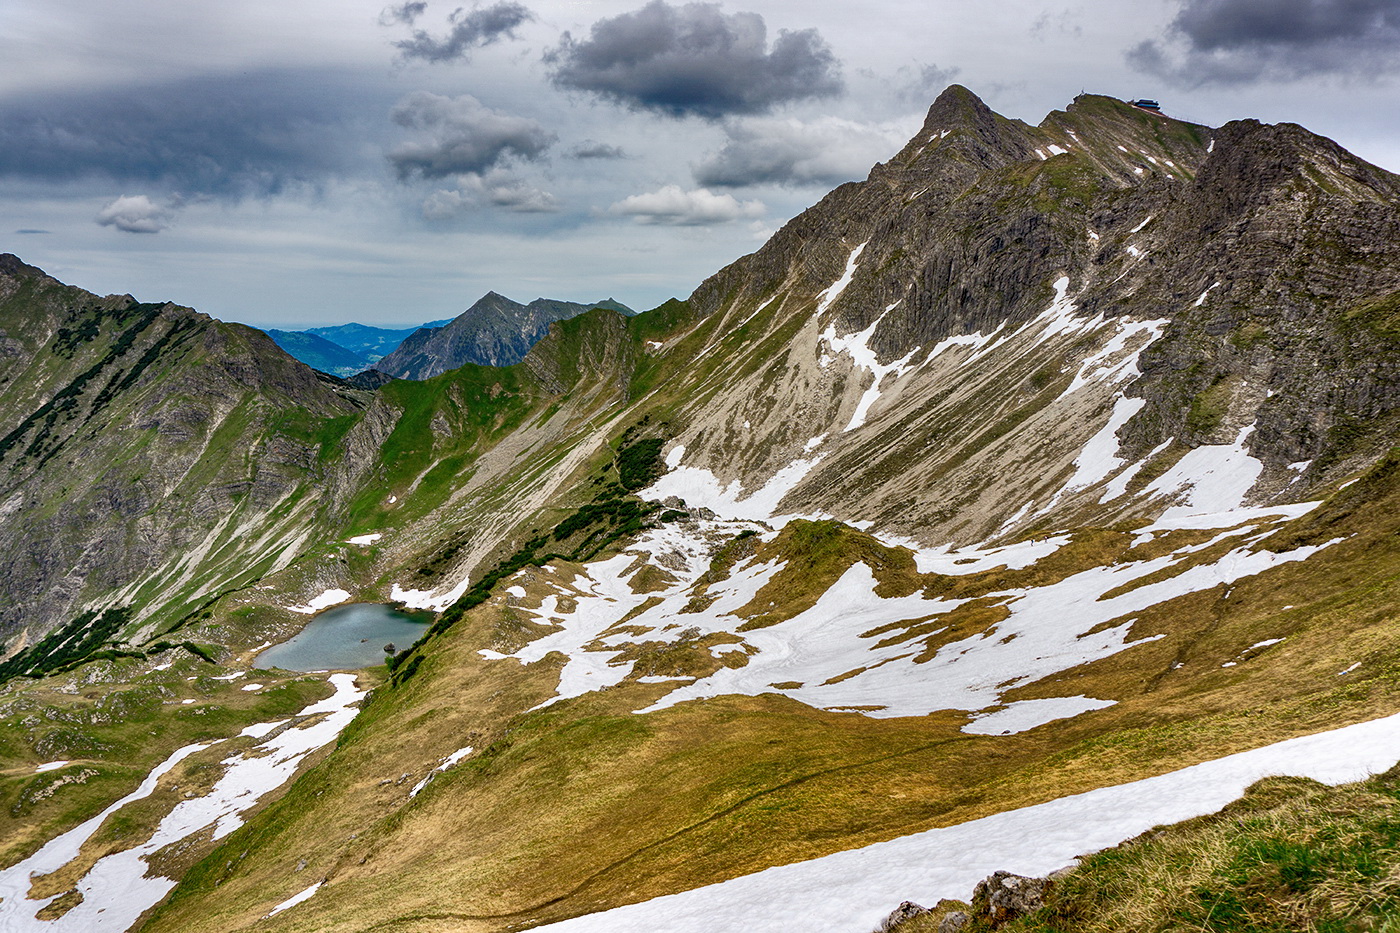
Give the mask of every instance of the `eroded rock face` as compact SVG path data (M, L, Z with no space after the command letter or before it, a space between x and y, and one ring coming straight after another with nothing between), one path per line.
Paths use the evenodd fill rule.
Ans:
M15 533L0 536L0 640L24 627L31 644L90 605L123 606L138 600L117 591L153 574L158 577L145 599L158 603L160 586L176 590L207 572L203 582L214 592L247 573L260 559L248 553L229 559L221 571L203 561L239 534L273 529L272 511L322 478L314 426L324 419L358 412L368 398L338 380L322 377L283 354L263 333L168 304L142 304L127 296L97 297L8 257L0 262L0 331L19 351L0 367L0 501L14 504Z
M931 912L929 909L909 901L903 902L885 918L877 929L877 933L891 933L896 930L907 921L916 917L927 915Z
M998 871L979 883L974 890L972 904L972 916L985 923L993 930L1043 907L1048 893L1054 886L1054 882L1047 878L1026 877L1005 871Z

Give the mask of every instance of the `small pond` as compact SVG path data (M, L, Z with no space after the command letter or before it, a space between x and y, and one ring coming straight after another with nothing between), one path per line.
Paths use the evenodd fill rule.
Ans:
M387 605L365 603L344 605L329 609L316 615L299 634L287 641L267 649L255 659L254 666L263 669L275 668L297 671L363 668L382 663L385 657L384 646L392 643L399 651L413 644L423 633L434 614L428 612L406 613Z

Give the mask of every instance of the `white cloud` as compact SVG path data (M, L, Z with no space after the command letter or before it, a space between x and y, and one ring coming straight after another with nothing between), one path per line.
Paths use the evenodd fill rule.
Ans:
M430 220L446 220L490 206L516 213L553 213L559 210L559 200L551 193L513 179L507 172L494 172L484 178L472 175L460 177L457 189L438 189L424 200L422 210L424 217Z
M687 191L676 185L667 185L656 191L630 196L609 207L609 212L630 216L640 223L686 226L708 225L726 223L741 219L761 217L766 209L763 203L756 200L740 201L728 194L717 194L704 188Z
M761 184L812 185L828 186L865 177L873 164L895 154L919 126L916 120L871 124L831 116L804 121L793 118L756 118L728 123L725 128L728 138L724 146L694 167L694 178L703 185L734 187Z
M153 234L169 227L170 212L154 203L146 195L130 196L123 195L115 199L100 210L94 220L101 226L112 226L123 232Z

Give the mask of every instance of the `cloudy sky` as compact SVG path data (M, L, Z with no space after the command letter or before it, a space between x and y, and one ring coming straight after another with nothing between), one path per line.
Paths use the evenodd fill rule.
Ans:
M1001 113L1035 123L1082 91L1159 98L1169 113L1211 125L1242 117L1301 123L1394 172L1400 167L1400 0L1084 0L1077 2L910 0L817 3L774 0L674 3L663 0L397 0L253 0L216 4L151 0L0 0L0 248L88 290L184 303L226 320L292 328L349 321L402 326L455 315L492 288L522 302L541 296L587 301L612 296L640 309L689 293L705 276L760 245L767 235L839 182L862 178L915 132L929 103L950 81L965 84Z

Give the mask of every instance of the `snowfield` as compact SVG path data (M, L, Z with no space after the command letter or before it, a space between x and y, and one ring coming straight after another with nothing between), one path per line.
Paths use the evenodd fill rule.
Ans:
M973 712L967 731L1007 735L1114 704L1114 697L1061 697L1004 705L1003 694L1063 671L1110 656L1161 636L1131 637L1136 616L1153 605L1308 558L1329 544L1302 547L1283 554L1249 548L1269 532L1250 523L1158 557L1090 568L1040 587L1005 589L971 600L877 595L877 577L865 563L856 562L805 612L766 627L740 632L748 616L738 614L784 566L751 558L703 592L713 600L699 612L691 603L697 580L707 571L714 544L750 526L734 522L698 522L654 528L622 554L588 565L568 583L554 575L538 575L535 601L515 596L515 607L552 629L509 656L483 650L486 659L532 664L557 651L567 658L552 702L619 685L633 675L633 662L620 657L630 645L723 636L727 652L743 652L743 664L684 681L637 713L649 713L695 699L776 692L818 708L855 711L874 718L924 715L941 709ZM920 572L970 573L1002 566L1026 567L1058 550L1067 537L988 550L931 550L913 555ZM985 629L939 645L943 617L971 602L1006 614ZM647 563L668 568L677 581L662 589L634 592L630 580ZM1174 523L1228 528L1267 518L1252 513L1180 516ZM1191 564L1164 579L1142 582L1223 542L1233 546L1216 560ZM777 534L767 530L759 540L772 540Z
M976 883L998 869L1037 877L1071 863L1075 858L1111 846L1157 826L1213 812L1238 797L1252 782L1269 775L1300 775L1333 785L1363 779L1400 761L1400 714L1390 717L1279 743L1132 783L1104 788L816 859L773 868L722 883L537 928L557 933L786 933L796 930L869 931L905 899L930 907L942 898L967 899Z

